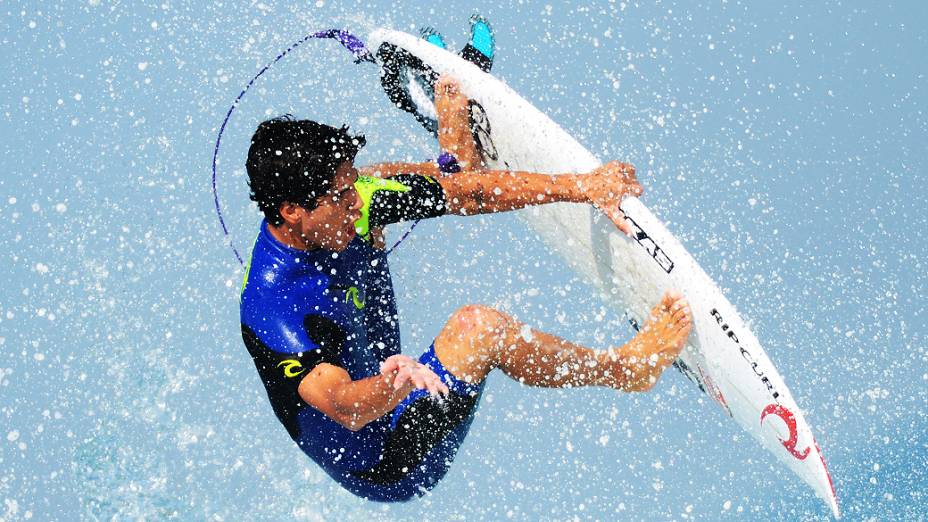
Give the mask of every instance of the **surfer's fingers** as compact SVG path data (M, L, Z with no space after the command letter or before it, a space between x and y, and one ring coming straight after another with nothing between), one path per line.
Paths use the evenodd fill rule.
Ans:
M626 179L635 179L635 168L633 165L619 161L614 160L609 162L604 166L608 172L619 174Z
M688 309L684 309L677 314L674 314L674 324L676 328L681 329L690 328L692 325L692 318L689 314Z
M405 384L411 377L411 373L408 367L400 367L395 377L393 382L393 386L394 390L398 390L402 388Z
M391 356L381 363L380 370L382 375L386 376L390 376L394 374L401 366L401 362L402 358L395 356Z
M617 168L621 175L624 181L628 183L637 183L636 171L635 167L629 164L616 162L618 163Z
M595 197L591 197L591 202L595 208L604 213L617 227L621 231L626 234L630 234L630 228L626 222L624 216L617 206L609 203L603 204Z
M428 380L428 385L429 393L433 396L446 396L449 392L448 388L441 380L437 375L432 374Z
M438 397L439 393L436 382L432 379L428 379L425 381L425 385L428 392L432 397Z
M449 395L450 391L446 384L442 380L436 376L436 388L440 394L446 397Z
M619 230L631 238L634 238L634 233L631 227L622 215L618 215L612 219L617 223Z
M380 373L385 376L392 372L396 370L396 363L388 359L380 364Z
M411 379L417 389L427 389L425 378L418 372L411 372Z
M616 212L617 213L611 213L609 217L615 223L619 230L631 238L633 236L631 228L623 216Z
M629 237L634 238L632 230L625 217L624 213L621 212L617 206L614 208L596 205L600 210L604 212L611 221L616 225L618 229Z
M671 301L671 304L675 304L679 302L687 303L683 294L674 288L670 288L665 292L664 296Z
M669 311L676 301L681 297L678 293L673 290L668 290L663 294L661 302L662 307Z
M457 93L459 86L456 79L452 76L446 73L440 75L437 84L437 86L442 93L450 95Z
M618 180L623 186L623 191L624 195L639 196L643 194L643 189L636 177L636 171L633 165L615 161L609 164L609 171L618 176Z

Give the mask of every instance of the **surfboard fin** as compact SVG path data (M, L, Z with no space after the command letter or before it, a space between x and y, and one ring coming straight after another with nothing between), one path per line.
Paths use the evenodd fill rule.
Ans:
M443 49L447 49L447 45L443 36L436 30L432 26L427 26L420 29L420 37L430 43L438 47Z
M479 14L475 14L470 17L471 31L469 42L465 46L459 53L460 56L473 63L485 72L490 72L495 55L495 37L491 26L486 18Z
M427 131L437 136L438 125L434 109L427 107L434 102L434 85L439 75L423 64L421 60L392 45L381 45L376 53L382 64L381 82L385 92L393 103L403 110L412 114ZM486 18L478 14L470 16L470 36L468 44L460 51L459 55L477 66L485 72L489 72L492 67L495 54L495 38L491 27ZM432 26L425 26L420 31L420 38L443 49L447 49L446 39Z

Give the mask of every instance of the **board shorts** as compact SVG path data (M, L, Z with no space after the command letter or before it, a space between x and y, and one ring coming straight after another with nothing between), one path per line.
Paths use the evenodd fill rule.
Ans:
M355 493L371 500L392 502L409 500L430 490L444 477L452 462L472 423L484 386L484 382L473 384L457 379L442 365L435 353L433 344L419 359L420 363L429 367L449 389L448 397L440 400L432 398L426 390L414 390L389 413L390 423L381 460L375 467L370 470L350 473L361 482L353 484L362 488L352 488Z

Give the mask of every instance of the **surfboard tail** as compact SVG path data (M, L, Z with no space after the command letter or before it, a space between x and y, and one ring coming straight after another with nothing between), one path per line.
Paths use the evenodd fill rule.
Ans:
M819 494L824 498L831 508L833 515L836 519L841 519L841 514L838 499L831 475L827 467L824 457L816 441L815 445L815 449L818 457L822 465L822 470L829 487Z

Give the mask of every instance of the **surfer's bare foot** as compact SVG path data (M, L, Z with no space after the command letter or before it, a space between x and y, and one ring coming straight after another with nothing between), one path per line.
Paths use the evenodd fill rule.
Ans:
M479 160L470 127L468 99L461 91L458 83L453 77L443 74L435 84L435 105L438 116L439 128L438 133L439 145L442 150L455 156L459 164L464 168L479 168Z
M608 350L605 354L606 363L611 369L612 378L609 384L623 391L648 391L654 386L664 370L672 364L682 350L691 330L692 318L688 303L680 293L669 290L663 297L660 303L652 309L649 320L637 335L624 346Z

